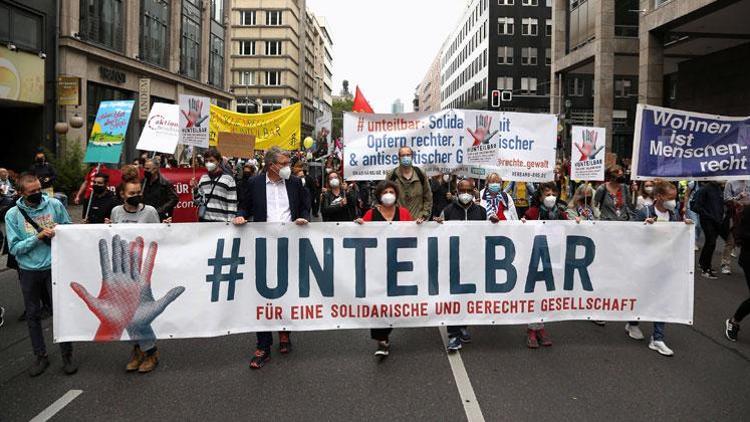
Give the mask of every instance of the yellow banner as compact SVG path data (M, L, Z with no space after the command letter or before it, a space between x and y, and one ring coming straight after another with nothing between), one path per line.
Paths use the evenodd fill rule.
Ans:
M24 52L9 51L5 46L0 47L0 99L39 104L44 104L45 72L43 59L36 55Z
M219 133L224 132L236 134L248 134L256 136L255 150L266 150L273 146L277 146L285 150L296 150L300 148L301 124L301 103L296 103L290 106L266 114L245 114L233 112L211 104L209 139L210 146L217 146Z

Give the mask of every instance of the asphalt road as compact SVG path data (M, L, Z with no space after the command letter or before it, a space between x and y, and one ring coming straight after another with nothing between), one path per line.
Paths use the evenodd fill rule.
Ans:
M77 344L74 349L81 368L73 377L62 374L59 350L51 344L51 319L45 322L51 365L45 375L32 379L25 372L33 357L25 323L15 321L23 308L15 271L0 272L0 303L7 309L6 324L0 330L0 421L30 421L71 390L83 391L51 419L65 421L223 420L283 421L418 420L442 421L467 419L459 388L437 328L395 330L392 339L392 356L382 363L373 359L374 344L365 330L293 334L295 350L288 356L273 355L271 362L260 371L252 371L247 366L254 346L254 335L238 335L206 340L160 341L161 363L155 372L145 375L124 373L130 349L129 344ZM525 347L524 326L472 327L474 341L459 353L485 421L508 420L674 420L747 421L750 417L750 323L737 344L724 339L723 322L749 293L737 266L734 275L711 281L696 277L695 326L667 325L667 343L677 355L667 359L648 349L646 341L636 342L626 336L622 323L609 323L604 328L583 321L547 324L555 345L549 349L529 350ZM641 326L648 337L651 327L647 322Z

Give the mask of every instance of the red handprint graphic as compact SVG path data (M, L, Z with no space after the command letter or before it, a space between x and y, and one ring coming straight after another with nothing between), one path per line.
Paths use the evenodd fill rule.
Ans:
M154 241L149 246L144 265L143 258L144 242L141 237L130 243L121 239L119 235L115 235L112 240L112 257L111 265L105 239L99 240L100 262L102 273L102 285L98 296L94 297L82 286L75 282L71 282L71 288L81 298L100 321L100 325L94 337L94 341L111 341L120 339L123 331L127 328L131 339L156 338L150 324L171 303L186 289L182 286L174 288L158 301L154 301L151 286L151 278L158 246Z
M195 99L189 99L189 108L188 112L181 110L182 113L187 120L187 128L196 127L201 127L202 123L208 118L208 115L204 116L201 116L203 104L203 101Z
M478 146L482 144L488 144L498 131L490 132L490 128L493 117L480 115L476 117L476 128L472 133L471 129L467 128L467 130L474 139L472 146Z

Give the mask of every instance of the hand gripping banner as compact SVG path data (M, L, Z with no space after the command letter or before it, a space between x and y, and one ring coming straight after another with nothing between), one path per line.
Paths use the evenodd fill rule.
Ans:
M651 321L692 324L693 311L694 228L681 223L640 224L611 222L584 223L566 222L511 222L494 225L487 222L405 223L315 223L305 226L275 223L250 223L240 228L220 223L161 225L82 225L58 226L53 242L54 337L56 341L99 341L210 337L257 331L293 330L297 331L388 327L414 327L452 325L495 325L572 320Z

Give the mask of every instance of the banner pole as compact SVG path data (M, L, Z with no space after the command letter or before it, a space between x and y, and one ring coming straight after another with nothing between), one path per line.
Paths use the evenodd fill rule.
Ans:
M192 148L192 166L191 164L192 170L192 179L195 179L196 169L196 153L194 145Z
M92 187L92 189L87 206L86 211L84 218L86 221L88 218L89 214L92 204L94 192ZM96 171L94 175L94 176L100 172L101 164L102 163L97 163ZM93 182L93 176L92 178L92 184ZM87 188L88 190L88 185Z

